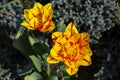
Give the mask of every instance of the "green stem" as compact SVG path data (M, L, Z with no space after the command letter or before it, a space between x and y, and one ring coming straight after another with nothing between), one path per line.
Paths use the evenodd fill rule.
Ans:
M50 64L47 64L47 75L50 76L51 75Z
M43 32L43 43L45 46L45 34Z

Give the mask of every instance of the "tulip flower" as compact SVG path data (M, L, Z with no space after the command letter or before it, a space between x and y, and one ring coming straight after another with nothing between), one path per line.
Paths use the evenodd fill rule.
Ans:
M31 30L38 30L42 32L51 32L55 27L55 25L53 21L52 20L53 11L52 10L52 5L53 4L49 3L44 6L43 5L39 3L35 3L34 7L31 9L25 9L24 12L24 18L27 20L23 22L22 21L21 25Z
M52 35L52 39L54 44L51 50L50 49L50 53L48 57L47 58L47 62L51 64L60 63L58 62L63 62L65 66L66 70L66 72L70 75L75 75L73 74L77 73L79 66L89 66L91 63L91 58L90 58L92 54L92 52L89 45L89 40L90 36L89 34L85 32L81 33L79 33L74 24L72 23L73 22L69 23L65 30L65 32L54 32Z

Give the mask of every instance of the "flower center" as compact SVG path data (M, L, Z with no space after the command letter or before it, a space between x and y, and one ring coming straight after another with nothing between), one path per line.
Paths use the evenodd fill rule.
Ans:
M74 44L76 43L72 42L68 42L63 46L61 56L63 59L63 60L67 60L74 61L77 59L78 52L77 54L78 48L77 46L79 46Z

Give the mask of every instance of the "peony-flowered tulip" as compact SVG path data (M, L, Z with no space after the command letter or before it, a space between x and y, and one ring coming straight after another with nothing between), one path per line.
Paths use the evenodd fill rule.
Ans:
M48 57L47 58L47 62L51 64L60 63L58 62L63 62L65 65L66 71L69 75L73 75L77 73L79 66L89 66L91 63L91 58L92 52L89 45L89 40L90 36L89 34L85 32L81 33L79 33L74 24L72 23L73 22L69 23L65 30L65 32L54 32L52 35L52 39L54 44L51 50L50 49L50 53Z

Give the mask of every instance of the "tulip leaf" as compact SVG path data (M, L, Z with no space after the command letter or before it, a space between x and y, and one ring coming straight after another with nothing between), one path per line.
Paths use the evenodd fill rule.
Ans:
M48 51L48 46L44 43L43 39L45 38L41 37L40 38L40 39L34 36L35 35L31 32L33 31L28 32L30 33L29 36L29 41L34 51L37 51L35 52L40 54L41 53L46 53L44 52Z
M58 76L53 75L49 77L49 80L58 80Z
M31 55L29 56L33 63L35 67L38 71L39 72L43 71L41 69L41 62L40 58L39 58L34 55Z
M29 64L26 66L25 67L19 75L19 76L23 76L31 73L33 68L33 64L29 63L31 64Z
M69 80L70 78L70 76L65 76L61 79L64 80Z
M48 56L48 53L44 53L42 56L42 57L45 61Z
M28 56L34 54L35 53L32 48L29 42L28 37L22 30L21 28L20 28L17 34L16 38L13 42L13 46L21 52L22 52L25 57L29 60Z
M20 27L19 32L18 30L17 34L15 38L17 39L24 34L24 32L23 27Z
M42 76L38 73L37 72L33 72L32 74L25 76L24 80L43 80Z
M65 26L64 21L62 21L58 23L57 26L57 31L64 32L66 27L66 24Z
M37 53L41 52L41 44L37 38L33 36L29 36L29 40L32 47L34 51L39 52Z

